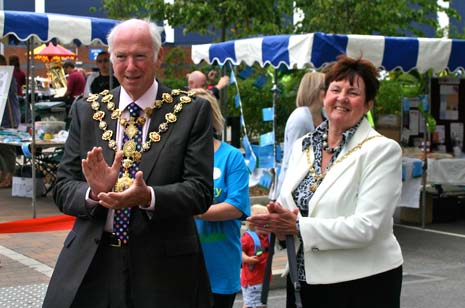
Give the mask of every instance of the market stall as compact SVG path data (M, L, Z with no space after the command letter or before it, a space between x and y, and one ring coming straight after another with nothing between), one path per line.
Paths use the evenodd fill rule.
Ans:
M396 37L369 35L351 35L329 34L316 32L307 34L267 36L236 40L219 43L196 45L192 46L192 61L197 64L203 61L210 64L221 64L230 63L234 65L244 64L251 65L256 63L263 67L271 66L276 69L283 66L300 69L306 67L319 69L334 61L338 55L343 54L353 57L365 57L381 69L389 71L396 69L406 72L416 69L419 73L424 73L430 70L435 74L447 69L451 71L461 70L465 69L465 40L434 38ZM460 94L459 98L461 102L461 115L465 108L465 95ZM421 220L423 227L425 220L425 206L423 197L422 216ZM427 155L423 155L423 165L428 166ZM427 173L423 173L423 193ZM459 134L464 135L464 125L462 125ZM277 88L275 79L273 89ZM428 95L429 100L432 95Z
M58 44L49 43L45 43L35 48L33 52L35 60L39 60L45 64L47 72L47 78L46 82L49 87L43 87L48 88L53 87L53 95L58 96L63 96L66 91L66 83L65 74L62 66L62 62L66 60L74 60L77 55L64 47Z
M107 33L119 22L115 20L68 15L40 13L16 11L0 11L0 33L5 43L14 43L25 42L28 47L28 74L34 81L34 63L35 59L34 48L37 43L47 43L52 41L55 43L82 45L100 44L107 45ZM37 217L35 204L36 192L35 178L36 174L34 169L35 165L36 136L35 123L36 122L32 121L32 139L24 142L30 142L32 166L32 178L33 182L32 189L32 200L33 218ZM35 95L31 95L29 104L31 104L32 116L34 120L35 102ZM28 93L35 93L35 83L32 83L31 88L27 88L26 97Z

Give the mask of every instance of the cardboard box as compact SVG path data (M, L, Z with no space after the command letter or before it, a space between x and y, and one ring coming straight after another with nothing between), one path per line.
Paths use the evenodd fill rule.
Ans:
M446 194L440 195L427 192L426 195L426 211L425 224L451 222L463 218L463 208L465 204L465 198L463 194L453 195L455 194ZM400 221L408 223L421 223L421 205L418 209L402 207L400 209ZM420 195L420 206L422 203L422 195Z
M395 141L400 142L401 136L400 128L384 127L380 126L379 128L378 126L374 128L381 134L388 138L395 140Z
M400 222L403 223L410 223L421 224L421 220L422 216L421 208L413 208L401 207L400 210ZM433 221L432 207L431 203L427 202L426 207L425 224L431 224Z
M20 177L14 176L12 182L12 197L25 197L32 198L33 188L32 178L28 177ZM46 192L45 184L44 183L43 178L36 178L36 197L43 196Z

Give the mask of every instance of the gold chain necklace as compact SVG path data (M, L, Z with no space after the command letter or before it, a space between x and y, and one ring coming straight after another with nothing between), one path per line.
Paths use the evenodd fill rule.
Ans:
M350 155L361 148L363 144L370 140L379 137L383 137L380 135L376 135L367 138L362 141L351 149L341 157L336 160L324 173L318 174L316 172L310 159L310 146L306 148L306 153L307 161L309 165L309 171L311 175L315 180L315 182L311 185L309 189L311 192L315 192L319 185L322 181L331 168L336 165L342 161Z
M116 152L117 150L117 144L116 140L112 139L114 132L108 128L108 124L105 120L105 111L100 109L101 103L106 104L107 110L111 112L111 119L118 120L125 128L125 132L131 139L125 143L122 147L124 157L122 164L124 170L123 176L119 178L115 187L115 192L123 191L131 185L133 180L130 176L128 171L134 162L140 162L142 157L142 153L148 151L153 143L158 143L161 139L161 134L168 130L169 125L177 121L177 114L183 109L183 105L191 102L195 93L192 91L172 90L171 93L162 93L162 100L155 100L153 106L144 109L145 116L139 116L138 118L130 117L129 119L122 117L122 110L117 108L115 103L112 102L113 96L107 89L97 94L91 94L86 101L91 104L91 108L95 111L92 118L99 122L99 128L103 131L101 139L108 142L108 147ZM183 94L180 98L180 102L174 105L172 112L166 113L164 117L165 121L158 126L158 130L149 132L148 138L142 145L141 151L137 151L136 144L132 138L137 135L139 130L135 124L142 126L147 122L145 117L150 118L154 109L160 109L166 103L170 104L174 102L174 96L178 96Z

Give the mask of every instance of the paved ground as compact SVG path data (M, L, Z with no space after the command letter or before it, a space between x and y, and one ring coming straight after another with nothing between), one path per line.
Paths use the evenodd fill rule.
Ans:
M402 247L405 261L404 266L404 280L402 292L402 308L440 308L444 307L455 308L463 308L465 301L465 221L461 220L452 223L432 224L423 229L413 226L399 225L395 226L395 233ZM0 234L0 307L4 308L15 307L22 308L29 307L33 308L40 307L47 285L67 231L54 231L52 232ZM31 199L11 197L11 189L0 189L0 222L32 218L33 212ZM273 262L274 280L273 285L274 289L270 292L269 303L270 308L284 307L285 299L285 292L283 288L283 281L278 274L282 271L286 261L286 257L283 252L277 252L276 257ZM50 197L36 199L36 218L59 214ZM242 307L242 299L239 293L234 308Z
M40 307L59 252L68 231L54 231L50 232L0 234L0 308L16 307L21 308L29 307L33 308ZM0 223L5 222L33 218L33 210L31 198L11 197L11 189L0 189ZM37 218L45 217L60 214L51 197L47 196L36 199L35 213ZM279 279L287 260L284 251L277 253L273 263L273 270L275 278L272 284L273 288L283 287L283 281Z

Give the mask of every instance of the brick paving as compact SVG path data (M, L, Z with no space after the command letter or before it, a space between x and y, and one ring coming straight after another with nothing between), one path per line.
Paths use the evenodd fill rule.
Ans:
M50 232L12 233L0 235L0 307L23 308L27 307L32 308L40 307L55 263L65 237L68 231L54 231ZM11 189L1 188L0 193L0 223L33 218L34 213L31 198L11 197ZM36 218L51 216L60 214L51 197L47 196L36 198L35 210Z
M0 234L0 307L23 308L27 307L32 308L41 307L41 303L54 266L68 231L52 231L50 232L39 232ZM32 200L29 198L11 197L11 189L1 188L0 193L0 223L33 218ZM36 218L39 218L61 214L50 196L36 198L35 210ZM284 268L287 259L284 251L276 251L275 257L273 261L273 279L271 287L276 288L283 287L285 281L279 277Z

